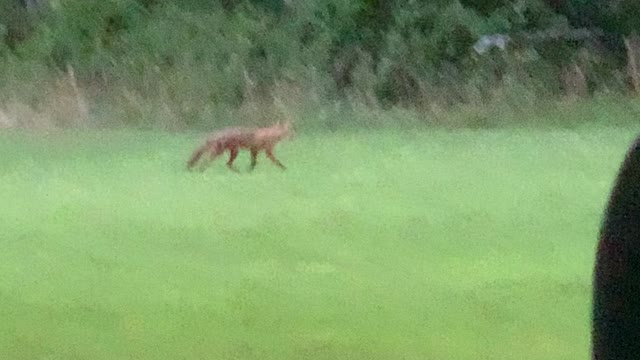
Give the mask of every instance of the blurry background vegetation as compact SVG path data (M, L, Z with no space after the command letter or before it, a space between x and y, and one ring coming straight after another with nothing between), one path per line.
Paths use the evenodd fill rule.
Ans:
M178 130L201 130L237 123L261 124L291 117L304 126L324 128L375 126L406 123L457 126L491 126L498 114L512 122L526 121L519 115L613 102L638 113L634 96L640 87L637 65L640 42L635 32L640 26L640 3L636 0L293 0L0 0L0 127L136 127ZM504 51L496 47L479 54L473 45L485 35L504 34L510 38Z

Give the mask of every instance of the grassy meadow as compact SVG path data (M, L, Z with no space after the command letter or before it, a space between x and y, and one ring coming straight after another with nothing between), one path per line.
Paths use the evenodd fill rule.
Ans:
M0 358L9 360L56 359L417 359L584 359L588 357L592 266L601 216L615 173L635 132L634 128L596 125L564 129L422 130L385 130L303 133L276 148L276 155L289 169L282 172L261 155L255 172L248 174L249 154L242 152L236 163L242 174L227 171L221 158L205 173L186 172L185 161L204 135L138 131L97 131L40 133L13 131L0 133L0 246Z

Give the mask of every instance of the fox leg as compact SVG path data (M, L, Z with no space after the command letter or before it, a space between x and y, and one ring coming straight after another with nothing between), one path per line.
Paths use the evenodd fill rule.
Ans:
M227 167L233 171L235 172L239 172L233 167L233 163L237 157L239 152L237 148L233 148L231 149L230 150L230 155L227 163Z
M278 166L284 170L287 168L277 159L276 158L273 153L273 149L269 148L268 147L265 151L267 155L267 156L274 164Z
M257 161L258 149L254 148L251 148L251 161L250 170L252 170L255 168Z

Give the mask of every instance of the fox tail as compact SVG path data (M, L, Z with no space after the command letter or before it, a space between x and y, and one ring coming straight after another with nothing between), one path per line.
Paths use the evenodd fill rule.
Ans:
M206 141L202 146L198 147L193 153L187 164L187 168L190 169L195 165L205 152L206 152L210 145Z

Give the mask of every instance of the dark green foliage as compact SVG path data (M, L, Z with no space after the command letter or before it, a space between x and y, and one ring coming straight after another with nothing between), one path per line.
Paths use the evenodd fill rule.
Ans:
M6 62L0 73L0 94L3 84L14 84L15 73L47 74L52 80L71 66L82 88L99 89L99 95L119 97L129 92L132 96L165 103L177 117L195 119L205 116L204 107L237 109L251 97L267 97L285 82L305 93L313 93L315 101L356 100L369 104L415 106L434 104L440 106L495 101L498 93L538 98L557 98L563 85L559 83L562 72L578 63L585 74L591 92L624 90L625 52L623 38L639 27L640 7L636 1L554 0L487 1L453 0L422 1L412 0L215 0L107 0L103 1L55 0L35 11L20 0L2 0L0 4L0 62ZM474 53L473 45L482 35L507 34L512 38L505 53L495 49L484 55ZM602 34L575 39L568 36L575 28L581 28Z

